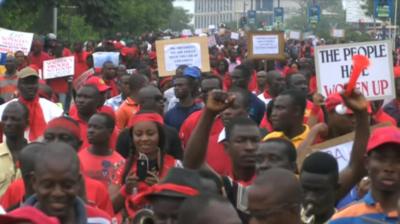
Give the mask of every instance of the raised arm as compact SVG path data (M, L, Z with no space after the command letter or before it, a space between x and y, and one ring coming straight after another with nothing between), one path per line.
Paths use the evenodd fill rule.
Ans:
M340 185L336 195L336 201L340 200L363 178L366 173L364 166L364 162L365 154L370 132L369 127L368 114L367 110L368 106L368 102L363 95L359 92L353 91L351 95L349 96L342 95L344 101L347 107L353 111L356 121L354 144L353 145L349 163L347 167L339 173L339 183Z
M183 163L185 168L193 169L197 169L201 167L204 163L206 155L209 136L210 131L215 118L217 115L231 105L235 97L229 95L225 92L218 90L214 90L208 94L206 105L204 109L199 122L192 133L187 145L184 155Z

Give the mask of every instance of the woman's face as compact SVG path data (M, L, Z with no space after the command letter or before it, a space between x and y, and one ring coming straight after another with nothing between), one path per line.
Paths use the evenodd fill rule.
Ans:
M141 122L136 124L133 129L133 136L134 142L133 142L135 147L138 152L148 155L158 152L159 135L158 131L157 126L154 122L148 121L144 122Z

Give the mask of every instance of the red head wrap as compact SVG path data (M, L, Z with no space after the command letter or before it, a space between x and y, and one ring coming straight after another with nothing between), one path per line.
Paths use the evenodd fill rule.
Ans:
M135 115L129 120L128 127L131 127L137 124L138 123L143 122L150 121L158 123L162 125L164 124L163 118L159 114L155 113L144 113L140 114L137 114Z
M80 139L81 139L79 125L78 125L71 120L65 117L59 117L50 121L47 125L46 130L53 128L59 128L64 129L68 131L77 138Z

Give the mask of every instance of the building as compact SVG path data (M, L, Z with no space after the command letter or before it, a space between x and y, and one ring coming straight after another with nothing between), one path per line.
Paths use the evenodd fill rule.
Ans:
M211 25L217 25L221 23L236 22L238 23L241 17L246 16L249 10L255 10L258 16L264 14L264 18L266 19L268 24L272 24L272 20L273 12L274 7L278 7L278 1L280 6L284 8L285 12L285 18L287 18L296 13L296 12L300 7L296 0L194 0L194 28L207 28Z

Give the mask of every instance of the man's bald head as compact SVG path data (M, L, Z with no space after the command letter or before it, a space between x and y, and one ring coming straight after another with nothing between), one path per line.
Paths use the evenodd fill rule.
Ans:
M35 160L35 164L34 168L35 174L41 174L42 172L46 172L50 169L58 171L61 170L68 170L72 172L78 176L80 173L80 163L76 152L73 147L65 143L59 142L54 142L56 143L51 143L44 145L43 149L39 153Z
M19 159L22 176L25 181L25 177L30 176L31 172L35 171L34 170L34 166L36 158L39 154L42 149L44 148L45 144L39 142L35 142L30 144L23 148L21 152L20 151Z
M164 99L162 94L160 90L152 85L147 85L139 90L138 95L138 102L141 107L142 110L147 110L154 111L158 113L163 114Z

